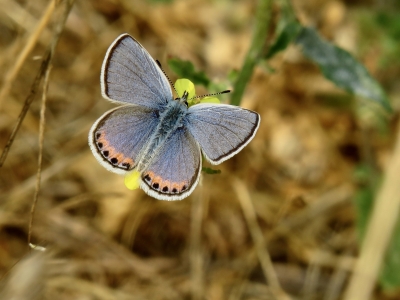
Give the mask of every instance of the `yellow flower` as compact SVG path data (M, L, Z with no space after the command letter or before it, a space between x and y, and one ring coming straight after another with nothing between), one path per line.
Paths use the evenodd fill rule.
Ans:
M186 90L188 93L188 103L189 107L196 104L203 103L209 103L220 104L220 102L218 98L210 96L207 96L203 98L199 98L191 99L195 97L195 89L194 85L190 80L186 79L178 79L175 83L175 85L174 85L179 97L182 97L183 94Z
M179 97L182 97L184 92L188 92L188 99L195 97L195 89L194 85L190 80L186 79L178 79L175 83L175 85L174 86L177 92Z
M220 104L220 100L217 98L212 96L209 96L202 98L199 103L209 103Z
M126 175L124 181L126 187L131 190L135 190L135 189L139 188L140 182L140 172L136 171L134 171Z

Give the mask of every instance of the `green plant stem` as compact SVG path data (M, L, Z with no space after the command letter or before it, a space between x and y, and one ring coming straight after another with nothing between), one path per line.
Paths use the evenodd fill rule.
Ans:
M249 50L246 56L243 66L240 71L234 86L231 100L231 104L236 105L240 105L241 99L248 82L252 75L254 67L258 61L262 53L266 40L269 24L271 12L271 6L272 0L260 0L257 8L255 29L251 45Z

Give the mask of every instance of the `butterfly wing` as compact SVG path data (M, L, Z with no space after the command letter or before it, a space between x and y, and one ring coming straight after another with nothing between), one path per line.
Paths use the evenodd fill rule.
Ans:
M96 121L89 133L89 144L92 151L97 160L108 170L120 174L124 174L135 167L137 163L138 154L154 131L159 121L157 113L152 109L140 106L125 105L114 109L107 112Z
M170 85L166 77L148 52L134 38L127 34L121 34L113 43L109 48L104 59L101 71L101 90L103 97L114 102L126 103L157 109L164 106L168 100L174 99L173 97Z
M142 171L140 187L149 195L160 200L180 200L190 195L196 186L199 180L201 169L201 153L198 145L187 129L183 127L175 131L167 140L160 150L159 154L155 157L146 170Z
M228 159L243 149L252 139L255 135L260 123L260 116L255 112L235 106L220 104L200 104L190 107L186 119L186 126L199 144L207 160L213 164L218 164Z

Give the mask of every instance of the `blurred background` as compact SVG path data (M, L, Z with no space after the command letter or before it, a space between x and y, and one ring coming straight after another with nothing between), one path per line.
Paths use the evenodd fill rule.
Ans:
M242 152L217 167L219 174L203 174L199 185L189 198L173 202L159 201L149 197L141 190L129 191L124 184L124 177L106 171L94 158L87 144L88 131L97 118L114 105L101 98L99 81L101 65L108 47L116 37L125 32L135 37L164 68L174 82L180 76L168 66L171 59L189 61L212 82L211 87L197 86L197 94L233 88L259 25L256 16L261 1L195 0L144 0L136 1L122 0L48 1L0 0L0 151L4 149L27 99L33 100L0 171L0 299L345 299L376 197L391 161L396 140L400 94L400 4L396 1L362 1L316 0L270 1L264 50L268 49L277 39L284 9L289 10L303 26L313 27L324 39L352 54L382 86L393 109L390 113L378 103L352 95L325 78L316 63L306 57L297 43L291 43L273 56L258 60L240 102L241 106L258 112L261 116L261 125L255 138ZM370 286L372 299L400 299L400 231L395 226L390 244L384 246L377 279ZM43 92L46 97L46 121L42 150L41 184L32 229L32 243L39 247L30 251L27 243L40 149L39 129ZM47 91L35 81L58 29L62 31L52 59ZM395 222L398 206L388 207ZM63 27L68 4L73 4ZM219 98L229 104L231 94Z

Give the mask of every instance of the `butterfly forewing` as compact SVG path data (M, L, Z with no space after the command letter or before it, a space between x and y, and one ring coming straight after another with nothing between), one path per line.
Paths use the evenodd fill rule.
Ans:
M112 101L144 106L150 108L161 109L165 106L167 101L172 100L173 97L170 85L167 79L151 56L134 38L127 34L123 34L117 38L109 48L103 63L101 75L101 88L103 96Z
M189 108L189 112L186 118L186 126L199 144L206 158L213 164L218 164L226 160L236 154L248 144L255 135L259 125L260 120L260 116L255 112L241 108L236 106L220 104L198 104Z
M258 114L252 111L229 105L202 104L181 108L185 101L175 102L168 80L158 65L144 48L128 34L123 34L117 38L109 48L103 62L101 73L101 94L108 100L124 104L124 106L108 111L96 121L89 132L89 145L95 157L108 170L122 174L135 170L140 173L140 187L149 195L161 200L180 200L190 195L198 183L200 175L202 160L201 151L211 163L218 164L233 156L246 146L254 136L259 126L260 118ZM169 118L170 115L177 118Z
M155 129L158 123L158 117L154 110L144 107L126 105L128 106L119 107L104 114L92 127L89 136L89 144L94 155L104 167L113 172L123 174L134 168L138 161L138 155L140 151L144 146Z
M180 200L188 196L196 186L199 179L201 168L201 155L199 147L194 139L185 127L175 131L161 148L158 154L147 168L142 174L141 188L149 195L162 200Z

